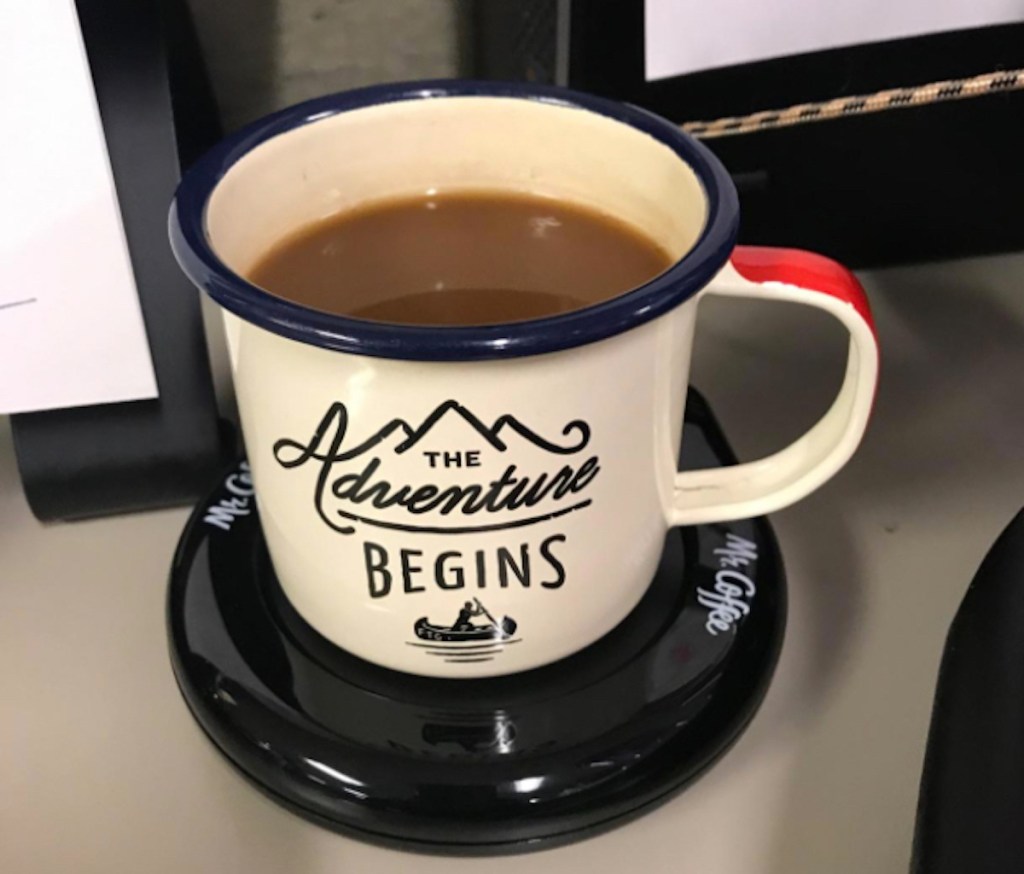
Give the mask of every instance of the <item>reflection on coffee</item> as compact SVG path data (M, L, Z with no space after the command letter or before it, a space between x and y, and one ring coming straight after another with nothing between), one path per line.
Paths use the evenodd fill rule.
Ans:
M336 314L389 323L425 325L485 325L539 318L580 309L616 296L646 282L665 270L674 260L664 249L634 228L609 215L573 203L532 195L499 191L476 191L427 196L404 197L367 204L300 229L269 250L249 272L249 280L278 296L312 308Z

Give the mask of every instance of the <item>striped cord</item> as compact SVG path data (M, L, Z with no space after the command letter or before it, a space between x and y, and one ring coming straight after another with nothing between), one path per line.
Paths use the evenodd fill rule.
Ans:
M969 98L1024 89L1024 69L997 71L968 78L941 81L919 86L887 90L868 95L842 97L827 101L802 104L779 110L766 110L743 116L728 117L710 121L694 121L680 125L685 132L702 139L718 138L842 117L847 117L901 108Z

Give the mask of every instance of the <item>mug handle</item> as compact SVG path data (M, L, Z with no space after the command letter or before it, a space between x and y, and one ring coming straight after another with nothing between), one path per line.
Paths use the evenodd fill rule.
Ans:
M794 503L824 483L846 463L856 449L867 426L876 391L879 355L873 320L863 288L848 268L820 255L793 249L737 246L729 262L704 293L802 303L822 309L836 317L851 334L844 381L832 406L810 430L784 449L759 460L720 468L682 472L676 476L669 515L670 525L692 525L760 516Z

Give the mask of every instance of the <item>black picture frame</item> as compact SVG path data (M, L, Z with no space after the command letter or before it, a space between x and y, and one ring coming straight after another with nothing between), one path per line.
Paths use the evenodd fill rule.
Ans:
M1024 201L1024 174L1018 158L1024 148L1024 92L1019 91L707 140L731 173L740 191L742 212L741 242L812 249L856 267L874 267L1024 249L1024 226L1018 205ZM641 105L677 122L705 120L1024 66L1024 22L839 48L647 82L644 67L644 3L640 0L486 0L475 11L474 67L485 78L539 78Z
M232 448L229 429L219 421L198 294L178 269L169 247L166 227L168 207L182 168L220 137L219 124L186 8L179 0L139 3L134 0L77 0L77 9L99 107L143 317L159 389L158 399L28 413L11 416L16 454L25 492L33 513L42 521L65 520L190 503L204 492Z

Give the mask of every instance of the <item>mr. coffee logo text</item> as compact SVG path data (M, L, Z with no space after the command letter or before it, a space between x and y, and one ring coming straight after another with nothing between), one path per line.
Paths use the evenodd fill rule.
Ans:
M697 601L708 610L705 629L712 636L733 630L737 623L750 613L752 602L757 590L750 574L753 567L757 566L758 554L757 544L731 532L726 535L725 544L713 550L720 569L715 574L713 586L709 589L702 587L697 588Z
M431 581L441 590L511 586L560 588L567 576L558 552L567 535L552 532L537 542L514 542L491 549L459 549L459 535L517 530L563 517L591 505L586 489L600 473L599 457L584 452L590 441L591 427L581 419L568 422L556 440L547 439L507 413L489 425L452 399L432 411L418 426L397 417L358 443L349 437L349 412L340 401L330 406L307 441L279 438L272 449L277 463L289 470L312 464L318 471L312 498L315 511L326 526L345 536L361 530L383 529L414 534L439 535L437 551L383 545L368 538L362 545L370 597L381 598L395 592L424 592Z

